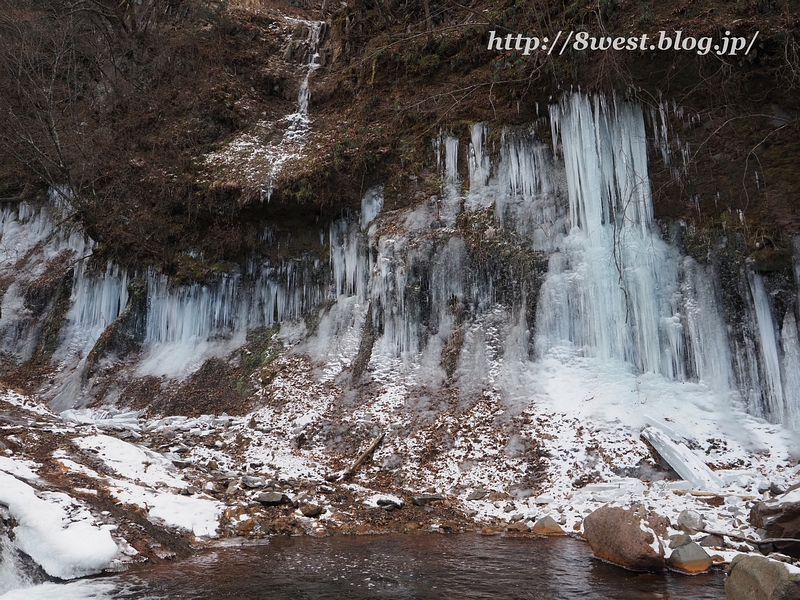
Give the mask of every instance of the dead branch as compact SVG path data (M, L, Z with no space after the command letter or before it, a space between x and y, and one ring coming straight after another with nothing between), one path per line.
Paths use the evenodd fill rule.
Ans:
M383 431L380 435L375 438L369 446L357 459L354 463L341 474L340 480L349 479L354 473L369 457L374 452L385 436Z

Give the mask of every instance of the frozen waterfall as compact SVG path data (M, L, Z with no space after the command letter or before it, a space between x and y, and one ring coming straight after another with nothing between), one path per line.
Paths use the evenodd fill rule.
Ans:
M274 326L322 311L317 336L341 336L349 326L348 353L357 350L362 327L369 322L373 361L394 360L441 374L447 353L448 373L466 387L495 389L521 399L535 383L539 367L625 374L637 397L651 398L672 383L687 384L698 397L705 392L771 421L800 428L800 295L800 239L795 242L795 269L791 301L774 302L775 282L744 262L732 276L744 310L731 314L716 265L684 254L678 236L666 233L655 219L648 169L648 151L674 164L664 110L650 111L650 132L641 106L616 99L574 93L550 107L552 147L544 143L534 127L491 135L489 123L473 123L464 139L449 130L434 138L433 155L441 180L440 192L409 209L385 212L382 186L367 189L357 210L322 224L319 253L286 258L277 265L257 256L230 272L181 286L158 272L130 273L113 264L99 265L89 259L94 243L76 228L55 227L55 206L5 208L0 216L0 268L12 281L3 298L0 338L3 351L21 361L30 359L38 343L44 306L30 290L48 282L46 265L69 268L70 302L53 359L63 370L82 363L104 332L132 306L130 287L135 280L144 294L138 374L184 375L212 356L225 356L242 344L249 329ZM344 368L353 357L336 359ZM317 348L334 347L320 339Z

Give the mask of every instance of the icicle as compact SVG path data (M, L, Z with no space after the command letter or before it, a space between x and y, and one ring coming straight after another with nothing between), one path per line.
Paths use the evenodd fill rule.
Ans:
M783 416L781 423L796 430L800 430L800 337L795 316L792 311L787 311L781 331L781 345L783 353L782 371L784 375L783 387L785 394Z
M693 259L686 257L683 262L684 278L681 287L686 325L687 346L690 357L691 375L704 382L711 388L720 391L734 389L734 379L730 349L721 305L718 301L713 282L714 273L708 268L704 268Z
M490 173L490 166L488 153L486 152L485 143L488 133L488 126L484 123L479 122L472 125L471 130L471 141L468 152L469 156L470 188L470 192L476 192L488 184Z
M333 277L333 297L357 295L360 299L364 299L366 292L367 268L367 257L362 245L358 225L343 217L330 225L330 261Z
M565 257L557 260L568 269L551 264L551 273L543 286L537 325L537 348L540 353L566 341L585 352L603 358L614 358L633 363L640 369L670 376L681 372L683 356L679 350L677 325L667 295L677 288L677 266L672 251L651 228L652 204L648 180L644 123L641 109L632 105L596 99L592 102L584 95L574 94L552 109L555 130L560 132L566 170L572 232L564 242Z
M781 375L779 350L775 327L767 294L761 276L757 273L750 273L749 279L755 312L761 363L763 369L766 395L766 416L777 422L783 422L784 416L784 402Z

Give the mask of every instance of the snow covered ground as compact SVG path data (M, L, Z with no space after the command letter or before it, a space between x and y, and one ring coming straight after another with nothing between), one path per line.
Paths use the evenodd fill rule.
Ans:
M271 367L276 376L260 388L263 405L245 416L150 417L109 407L56 416L32 399L7 390L0 399L2 454L0 458L0 502L12 519L15 548L29 554L49 575L68 580L140 560L129 530L120 531L125 514L100 510L99 497L128 508L154 524L195 540L241 535L258 537L270 533L283 516L294 521L294 530L322 535L359 524L370 511L384 513L377 500L389 498L396 505L391 522L370 526L360 531L402 530L411 517L411 497L421 492L443 494L448 515L438 515L435 502L424 530L477 528L525 530L540 518L550 515L568 532L581 532L583 517L605 504L643 504L674 522L684 508L701 512L710 530L758 539L747 519L753 501L769 497L769 487L787 488L800 482L795 433L746 414L697 384L671 382L655 376L636 375L625 365L575 357L564 351L515 374L521 393L512 399L499 392L504 364L488 359L488 371L497 380L469 398L438 396L420 383L419 362L409 368L376 355L367 367L376 376L364 402L349 403L330 364L318 370L300 345L278 357ZM372 457L347 481L334 480L380 432L386 435ZM257 498L265 490L285 494L291 503L269 514ZM724 560L749 547L729 539L729 546L714 551ZM646 439L683 477L660 466ZM301 505L318 505L319 514L305 517ZM6 576L8 587L25 585Z

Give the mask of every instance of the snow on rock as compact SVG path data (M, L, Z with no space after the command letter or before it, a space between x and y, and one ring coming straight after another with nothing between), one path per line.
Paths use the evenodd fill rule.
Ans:
M38 402L31 397L20 394L11 390L4 390L0 395L0 400L28 411L44 416L54 416L53 412L46 408L46 406L40 402Z
M186 497L165 493L163 494L142 494L149 509L150 518L163 521L166 525L182 528L192 532L197 536L204 536L215 537L217 533L217 526L222 509L219 503L199 498ZM125 498L124 491L119 497ZM134 497L133 492L130 497Z
M0 457L0 470L15 477L32 481L38 480L39 476L35 472L30 469L36 466L32 461L14 459L5 457Z
M388 494L374 494L364 500L365 505L375 508L381 508L389 506L393 506L399 508L403 507L404 503L403 499L397 496Z
M725 486L724 481L712 471L708 467L702 460L683 443L675 443L662 431L651 426L644 429L642 434L653 446L656 450L670 465L675 471L695 488L704 489L715 491Z
M0 472L0 503L8 507L9 512L18 524L14 529L15 545L43 567L49 575L63 579L72 579L99 572L111 562L117 554L118 549L108 530L98 528L88 519L69 523L63 506L41 499L32 487L8 474Z
M185 487L185 482L176 476L176 470L171 461L162 455L141 446L135 445L108 435L96 435L87 437L75 438L75 443L82 448L96 451L99 457L113 470L124 477L155 487L161 487L168 486L180 488Z
M181 496L168 491L158 491L151 488L162 488L166 487L182 489L187 487L186 482L180 478L170 460L150 450L104 434L74 439L75 443L82 448L94 450L107 465L127 480L113 479L108 481L109 490L119 500L127 504L136 504L148 509L150 519L162 522L167 525L192 531L196 536L216 536L219 518L222 511L220 503L207 499ZM62 459L62 464L70 464Z

